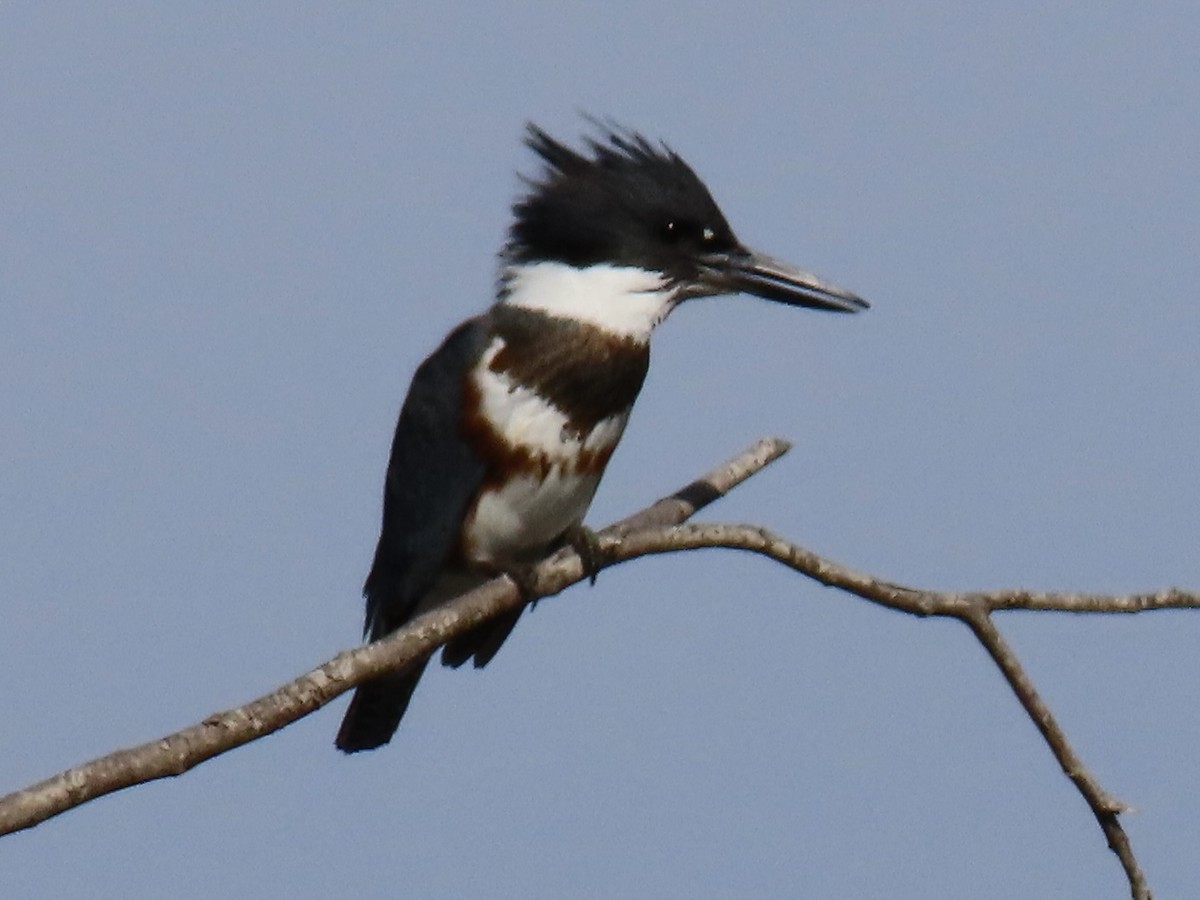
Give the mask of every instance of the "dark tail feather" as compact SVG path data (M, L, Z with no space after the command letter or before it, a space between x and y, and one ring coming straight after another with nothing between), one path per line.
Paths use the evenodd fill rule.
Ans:
M406 710L414 690L428 662L427 658L400 672L386 675L358 687L344 717L335 741L336 747L347 754L376 748L390 742Z
M443 665L458 668L474 655L474 668L483 668L496 654L515 626L524 608L519 608L512 612L499 615L483 622L465 634L448 642L443 649L441 660Z

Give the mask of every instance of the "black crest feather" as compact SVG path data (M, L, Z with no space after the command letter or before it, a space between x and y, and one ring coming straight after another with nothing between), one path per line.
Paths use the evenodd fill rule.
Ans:
M682 268L695 256L705 233L705 250L734 246L736 239L704 183L676 152L631 130L595 122L601 133L584 139L582 151L561 143L535 124L528 125L525 143L545 164L539 177L526 179L528 190L513 206L514 219L504 253L507 261L555 260L579 266L601 263L634 265L686 276Z

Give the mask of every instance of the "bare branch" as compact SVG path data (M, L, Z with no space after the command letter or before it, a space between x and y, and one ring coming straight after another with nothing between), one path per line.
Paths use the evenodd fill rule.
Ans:
M829 587L838 588L891 609L923 617L934 616L964 619L978 610L988 614L999 611L1027 610L1078 613L1135 613L1160 610L1200 608L1200 594L1170 587L1156 592L1126 595L1042 592L1019 589L967 592L932 591L890 582L857 571L816 554L763 527L743 524L693 523L678 526L665 533L642 531L622 536L617 544L602 540L602 549L616 562L641 556L715 547L748 551L773 559Z
M526 602L509 579L500 577L448 605L419 618L384 640L338 654L335 658L270 693L244 705L211 715L201 722L157 740L100 757L0 798L0 835L22 830L91 800L140 783L180 775L211 758L280 729L324 705L351 688L386 671L403 667L483 620ZM680 523L786 453L791 444L780 438L763 439L742 453L653 505L601 532L610 538L632 531L649 528L665 529ZM554 594L584 577L578 557L569 550L554 555L535 570L540 597Z
M1151 891L1117 816L1129 808L1104 790L1071 746L1065 734L1015 654L991 621L991 612L1010 610L1128 613L1167 609L1200 608L1200 595L1171 588L1154 593L1131 595L1092 595L1077 593L1037 593L1021 590L959 593L929 591L883 581L829 561L761 527L696 523L672 528L666 541L661 534L642 532L627 536L620 547L619 557L713 547L745 550L767 556L827 586L838 588L888 608L920 616L955 617L966 624L991 656L1067 776L1083 796L1124 869L1134 900L1151 900Z
M1093 812L1112 849L1126 873L1134 900L1150 900L1149 887L1132 851L1132 847L1118 819L1118 814L1129 808L1104 790L1072 748L1065 734L1018 661L1015 653L996 628L987 612L981 608L964 619L992 657L1059 762L1065 774L1075 785Z
M919 589L878 579L828 560L758 526L682 522L787 451L789 444L780 440L765 440L674 494L599 533L602 568L647 555L717 547L747 551L773 559L825 585L849 592L879 605L913 615L955 618L967 625L992 658L1066 774L1088 804L1125 871L1134 900L1150 900L1151 893L1118 818L1127 807L1104 790L1080 759L1012 650L991 621L992 612L1022 610L1100 613L1130 613L1167 609L1200 608L1200 594L1172 588L1152 593L1119 596L1010 590L986 592L942 592ZM507 578L499 578L414 621L381 641L342 653L319 668L246 705L211 716L200 723L150 743L99 758L0 799L0 835L30 827L77 805L135 784L182 773L208 759L288 725L360 683L428 655L432 649L489 617L528 602ZM586 577L574 551L563 549L539 565L532 574L537 597L551 596Z

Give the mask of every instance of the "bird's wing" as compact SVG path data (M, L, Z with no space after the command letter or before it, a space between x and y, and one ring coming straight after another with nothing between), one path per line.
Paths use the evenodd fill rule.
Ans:
M381 534L370 573L363 588L366 599L366 632L374 640L398 628L415 615L420 598L431 588L456 547L467 508L483 481L485 466L464 441L461 428L465 381L489 342L487 316L471 319L458 326L417 370L399 416L386 477Z

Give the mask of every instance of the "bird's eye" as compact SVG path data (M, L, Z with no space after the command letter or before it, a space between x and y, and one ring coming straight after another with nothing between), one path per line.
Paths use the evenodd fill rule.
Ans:
M702 228L697 224L686 220L674 219L669 219L664 222L661 229L663 239L669 243L694 242L698 241L706 243L712 240L716 236L711 228Z

